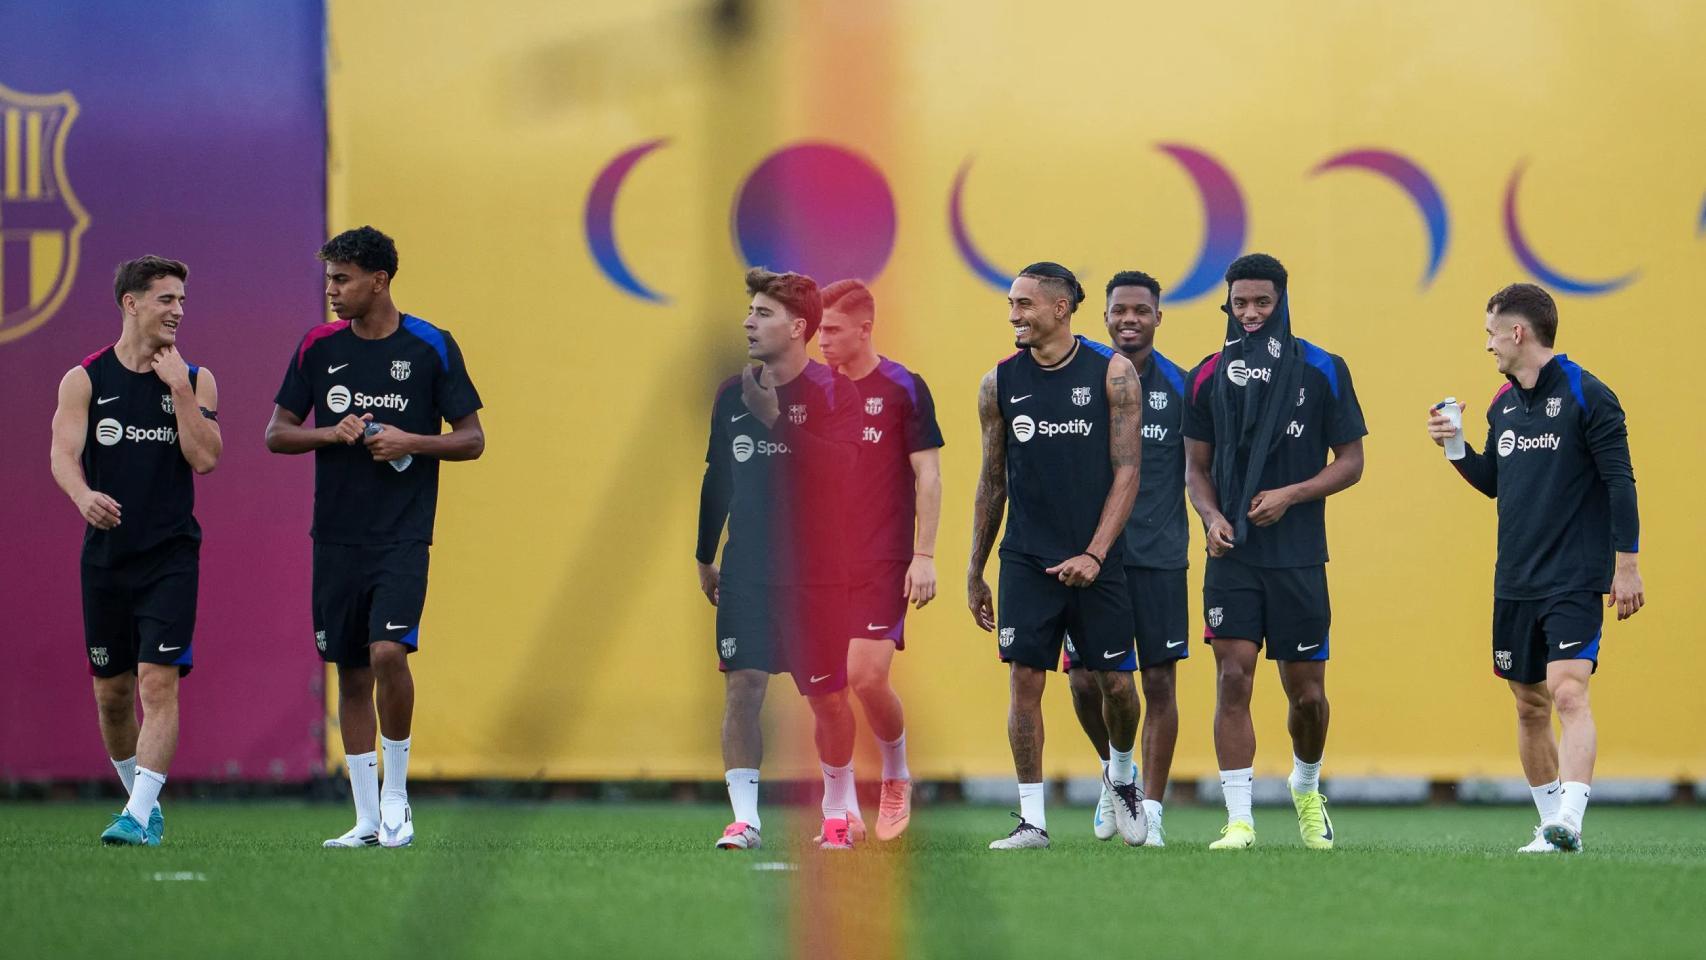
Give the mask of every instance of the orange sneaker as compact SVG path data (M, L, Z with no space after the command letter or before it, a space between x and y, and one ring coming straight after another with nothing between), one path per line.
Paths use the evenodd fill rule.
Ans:
M891 841L899 837L909 825L911 809L912 785L910 780L886 780L882 781L876 832L879 841Z
M850 834L848 819L825 819L822 825L820 848L826 850L853 850L853 840Z

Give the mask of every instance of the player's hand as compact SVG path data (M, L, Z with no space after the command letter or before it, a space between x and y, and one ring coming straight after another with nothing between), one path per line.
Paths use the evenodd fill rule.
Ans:
M1229 522L1222 516L1217 516L1208 523L1206 530L1207 549L1210 556L1217 558L1223 556L1231 550L1234 546L1235 531Z
M774 426L780 414L779 400L775 388L763 385L759 379L760 367L749 365L742 372L742 399L744 404L751 413L767 427Z
M414 453L414 443L416 435L387 426L372 434L364 437L364 442L375 462L390 462Z
M1436 406L1429 408L1427 425L1429 437L1438 445L1443 447L1446 441L1456 434L1457 428L1441 407ZM1460 416L1465 405L1459 401L1458 405Z
M903 596L917 608L922 608L935 597L937 590L937 579L933 558L915 555L912 559L906 574L903 586Z
M155 353L151 359L150 364L157 377L171 390L190 389L188 366L174 346L166 346Z
M366 425L372 418L372 414L364 414L359 417L350 413L331 428L330 443L342 443L346 445L352 445L362 440Z
M77 499L76 504L85 521L97 529L106 530L116 527L121 521L121 506L109 496L94 490L90 490Z
M697 564L700 587L702 591L713 606L718 606L720 593L720 570L716 565L699 562Z
M1644 606L1644 586L1636 565L1632 560L1626 561L1620 556L1617 562L1610 594L1607 598L1607 608L1615 606L1618 620L1625 620L1632 616Z
M1272 490L1258 492L1252 499L1248 516L1258 527L1268 527L1278 522L1295 502L1295 494L1291 487L1285 487Z
M1053 574L1066 585L1073 587L1085 587L1094 583L1101 570L1101 564L1093 557L1088 554L1080 554L1045 570L1046 573Z
M979 628L987 632L993 631L995 627L995 619L992 592L983 578L974 574L968 578L967 590L968 596L968 606Z

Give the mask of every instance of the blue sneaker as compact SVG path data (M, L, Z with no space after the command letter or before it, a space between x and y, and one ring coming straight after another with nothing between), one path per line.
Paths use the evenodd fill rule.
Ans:
M157 845L158 841L153 841L143 824L139 823L125 810L121 810L113 819L111 823L101 835L101 844L111 846L138 846Z
M164 817L160 806L156 804L151 811L146 830L149 845L158 846L163 842L164 830Z

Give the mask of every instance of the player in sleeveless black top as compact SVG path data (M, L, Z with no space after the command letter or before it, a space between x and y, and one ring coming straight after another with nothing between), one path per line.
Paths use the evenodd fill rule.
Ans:
M178 683L191 669L199 569L200 528L195 519L193 476L214 470L223 446L216 419L217 391L212 372L186 363L177 351L177 334L184 317L186 266L176 261L148 256L119 265L114 292L124 320L120 340L86 358L62 378L52 425L51 473L86 521L81 569L85 638L103 742L131 798L101 836L108 845L160 845L165 822L156 803L178 740ZM139 690L145 719L137 724L134 704Z
M1020 823L1008 837L993 842L992 850L1049 846L1043 802L1041 697L1048 671L1058 665L1065 635L1070 631L1086 668L1095 674L1102 693L1112 759L1108 779L1117 796L1116 822L1128 845L1142 845L1148 833L1132 758L1140 711L1128 656L1132 649L1131 610L1124 578L1123 531L1136 497L1141 454L1139 381L1131 363L1112 349L1071 334L1071 317L1085 294L1070 270L1044 261L1025 268L1010 287L1009 318L1019 351L985 375L978 398L984 453L975 506L967 602L980 629L998 630L999 654L1011 671L1009 730L1021 801ZM983 574L1008 502L1012 505L1001 547L999 615Z
M315 453L315 494L311 604L315 642L322 659L337 666L340 727L357 815L355 827L322 843L327 848L398 847L412 844L415 829L405 789L415 693L407 656L419 648L440 462L476 460L485 450L479 396L470 379L459 348L449 332L398 310L390 294L399 259L392 239L368 225L333 237L318 253L325 265L326 295L339 320L311 328L293 350L266 432L267 448L277 454ZM384 788L379 787L376 732L384 755ZM303 420L313 410L314 426Z

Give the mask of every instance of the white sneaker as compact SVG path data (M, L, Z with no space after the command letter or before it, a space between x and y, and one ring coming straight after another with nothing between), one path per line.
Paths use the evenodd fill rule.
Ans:
M1543 853L1555 853L1560 851L1543 837L1541 828L1537 826L1534 830L1531 842L1524 846L1519 848L1517 852L1526 854Z
M1115 795L1115 825L1126 844L1133 847L1145 845L1148 833L1148 822L1143 802L1144 798L1141 789L1135 781L1125 784L1115 785L1104 775L1104 785Z
M1108 782L1104 778L1100 798L1094 812L1093 825L1094 836L1102 841L1110 840L1117 832L1114 809L1114 796Z
M1554 847L1563 852L1581 852L1583 845L1580 828L1560 820L1544 823L1541 828L1541 836Z
M743 821L737 821L728 825L722 835L716 842L716 848L722 850L755 850L760 848L762 844L760 833L758 829Z
M380 845L378 834L375 830L364 830L359 824L340 836L326 840L322 844L323 848L332 849L356 849Z
M1019 825L1006 837L992 842L988 847L992 850L1005 850L1039 848L1049 848L1050 842L1047 831L1024 820L1018 813L1011 815L1019 820Z
M415 834L410 806L406 800L381 800L381 818L378 830L379 845L388 848L397 848L411 845Z
M1144 805L1147 818L1147 835L1144 846L1149 847L1164 847L1164 832L1162 820L1162 811L1159 804L1151 806L1152 801L1145 800Z

